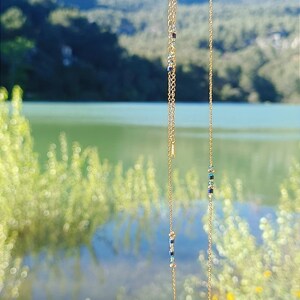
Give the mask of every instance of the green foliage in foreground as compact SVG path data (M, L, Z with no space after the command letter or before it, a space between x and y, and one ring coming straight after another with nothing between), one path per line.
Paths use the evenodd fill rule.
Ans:
M113 166L106 161L101 161L95 148L82 149L74 142L71 152L68 148L65 136L61 135L59 147L51 145L45 170L40 169L37 155L33 150L33 143L29 123L21 114L22 91L18 86L13 89L11 110L6 102L7 92L3 87L0 91L0 256L0 296L5 299L18 298L19 288L30 270L21 262L26 253L38 254L42 251L55 253L59 250L64 250L66 254L73 255L81 245L90 245L96 229L121 213L138 222L135 245L137 247L142 234L149 235L149 222L153 222L153 213L159 215L162 195L157 183L154 169L150 162L146 163L141 159L131 168L124 172L122 164ZM214 299L273 299L278 295L282 299L298 299L300 291L300 250L299 232L300 228L299 212L300 204L300 164L295 162L289 178L281 187L282 196L275 220L268 218L261 218L262 243L258 243L249 230L249 224L237 215L233 208L232 199L240 198L241 189L237 189L239 195L235 195L229 184L225 183L216 197L223 200L223 215L216 216L214 241L216 249L213 283ZM174 177L174 194L179 207L189 206L189 202L203 197L197 173L192 171L181 177L176 170ZM202 296L204 283L197 278L190 277L185 284L185 299L197 299ZM130 236L125 234L122 238L115 237L117 243L128 244ZM203 252L200 256L201 267L205 273L205 257Z
M232 199L239 197L225 181L220 190L219 200L223 202L222 215L216 215L214 226L214 238L215 244L213 282L213 300L223 299L232 300L236 299L240 300L275 299L300 299L300 217L300 164L298 160L291 168L289 178L281 185L281 199L275 215L261 218L259 226L261 232L260 243L250 231L248 222L240 217L233 206ZM185 281L186 292L190 300L194 299L205 298L205 287L206 283L195 277L191 277ZM202 269L206 272L206 262L205 253L201 252L199 258ZM203 223L206 225L207 215ZM207 233L207 225L205 229Z
M27 270L21 267L21 260L25 253L36 253L51 245L50 250L54 248L54 252L60 249L66 250L78 247L83 244L90 245L95 229L105 223L119 212L126 211L130 214L135 214L141 205L146 208L140 216L140 230L146 231L147 223L151 208L157 206L159 197L157 184L155 180L155 172L150 162L146 166L142 159L138 160L135 166L124 172L121 163L114 167L105 161L101 162L95 149L89 148L82 150L78 144L74 142L70 156L64 135L61 136L59 152L53 144L48 153L48 160L45 172L40 170L37 154L33 150L33 144L28 121L21 114L21 91L20 87L15 87L12 96L12 110L10 115L8 104L3 102L7 97L7 91L1 88L0 99L0 193L0 253L0 294L7 298L16 297L21 280L27 274Z

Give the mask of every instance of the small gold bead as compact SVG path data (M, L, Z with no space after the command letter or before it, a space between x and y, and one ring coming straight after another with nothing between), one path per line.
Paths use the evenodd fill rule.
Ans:
M171 231L169 234L170 239L171 238L175 238L176 236L174 231Z

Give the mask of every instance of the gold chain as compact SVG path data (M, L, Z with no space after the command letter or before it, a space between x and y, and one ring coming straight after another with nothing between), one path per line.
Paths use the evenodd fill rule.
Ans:
M177 0L168 0L168 64L167 68L168 74L168 193L169 215L169 227L170 231L169 236L169 244L170 264L172 281L173 299L176 300L176 278L175 249L174 250L176 234L173 230L173 166L172 162L175 157L175 111L176 89L176 46L175 44L177 35L176 30ZM208 172L209 172L208 195L209 200L208 211L208 285L208 299L212 300L212 246L213 214L213 201L214 179L213 156L213 0L209 0L209 167Z
M213 113L213 61L213 0L209 0L209 162L212 167L213 163L213 150L212 152L213 144Z
M208 249L207 282L208 296L208 300L212 300L212 275L213 255L212 250L213 228L213 209L214 211L213 203L214 181L213 153L213 0L209 0L209 167L208 171L209 175L208 190L208 198L209 202L208 207Z
M176 88L176 44L175 46L176 38L176 26L177 4L177 0L169 0L168 3L168 64L167 68L168 74L168 193L169 215L169 224L170 228L169 237L169 245L170 263L173 295L173 299L176 300L176 279L175 248L174 250L175 242L175 234L173 230L173 171L173 167L172 162L175 157L175 110Z

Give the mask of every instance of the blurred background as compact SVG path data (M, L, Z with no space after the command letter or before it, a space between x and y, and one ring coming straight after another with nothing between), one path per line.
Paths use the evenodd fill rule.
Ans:
M167 2L155 0L2 0L0 6L1 33L0 132L0 299L119 299L172 299L168 257L168 208L166 198L167 172L167 77L166 73L167 55ZM300 155L300 54L299 1L215 0L214 7L214 149L216 176L213 300L300 299ZM206 197L208 154L208 1L181 0L178 5L177 46L177 109L176 114L177 136L174 178L175 226L177 235L176 256L178 268L178 299L206 299Z
M22 86L25 92L25 100L82 101L161 101L165 99L166 29L166 2L156 0L127 1L109 0L66 0L48 1L44 0L10 1L3 0L1 4L1 85L11 88L16 83ZM268 102L299 103L299 5L298 1L244 1L226 1L218 0L215 6L215 93L217 101L244 102ZM207 97L207 10L206 1L179 1L180 6L178 20L178 101L205 101Z

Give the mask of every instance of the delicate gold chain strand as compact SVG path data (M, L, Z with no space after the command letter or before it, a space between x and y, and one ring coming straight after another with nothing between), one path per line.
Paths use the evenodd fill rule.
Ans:
M209 0L209 160L210 166L213 166L213 135L213 0Z
M176 87L176 49L175 45L176 35L176 24L177 4L177 0L168 0L168 65L167 69L168 73L168 195L170 231L169 235L170 257L170 263L172 279L173 299L176 300L176 267L174 253L175 234L173 230L173 167L172 162L175 157L175 109ZM212 248L213 214L213 201L214 179L213 156L213 0L209 0L209 167L208 171L209 173L208 196L209 200L208 213L208 299L212 300Z
M207 278L208 276L208 287L207 285L208 291L208 300L211 300L212 298L212 263L213 265L212 256L212 235L213 215L213 201L212 196L209 196L208 218L208 231L209 229L208 238L208 264L207 268L208 272Z
M176 276L175 251L174 247L175 241L175 234L173 230L173 166L172 162L175 157L175 111L176 89L176 47L175 43L176 39L176 24L177 4L177 0L169 0L168 3L168 64L167 68L168 74L168 193L169 215L169 224L170 228L169 237L169 246L170 262L172 285L173 295L173 299L176 300Z
M208 206L208 260L207 271L208 273L207 278L208 300L212 300L212 277L213 255L212 251L213 233L213 209L214 211L213 202L214 181L213 152L213 0L209 0L209 167L208 171L209 173L208 196L209 201Z

